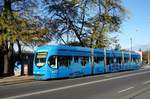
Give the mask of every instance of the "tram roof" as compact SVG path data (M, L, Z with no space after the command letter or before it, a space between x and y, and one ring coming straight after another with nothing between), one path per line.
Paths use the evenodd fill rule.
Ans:
M86 47L74 46L60 45L44 45L39 47L35 50L38 51L40 50L47 51L50 49L54 50L58 50L73 51L81 51L90 52L91 50L91 48ZM109 54L122 54L122 51L125 55L129 55L131 53L128 51L124 51L110 50L106 50L106 53ZM94 53L104 53L104 49L94 49ZM132 51L132 55L136 55L135 56L140 54L133 52Z

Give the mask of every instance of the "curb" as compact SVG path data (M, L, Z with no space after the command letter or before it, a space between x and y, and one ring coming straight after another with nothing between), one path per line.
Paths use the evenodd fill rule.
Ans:
M9 85L19 84L22 83L31 82L36 81L32 78L28 78L30 79L20 79L14 80L10 80L6 81L8 80L0 82L0 86Z

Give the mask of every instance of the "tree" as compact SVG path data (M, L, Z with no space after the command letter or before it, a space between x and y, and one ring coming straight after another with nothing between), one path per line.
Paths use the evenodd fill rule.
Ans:
M37 18L33 16L30 16L33 14L29 11L33 11L31 9L36 6L34 2L34 0L30 1L31 0L4 0L2 6L3 9L1 10L0 17L0 39L1 53L3 53L4 57L3 62L4 60L4 74L9 75L13 75L14 62L18 59L21 63L22 62L21 55L21 47L20 42L29 44L30 43L40 43L44 41L44 42L47 41L42 39L44 38L43 36L47 33L47 29L42 26L40 26L40 22L36 20L40 20L39 19L35 20ZM18 54L15 58L14 55L16 55L14 51L14 44L15 42L18 46L19 52L18 50ZM26 6L25 8L21 6ZM26 14L26 13L30 13L31 14ZM34 38L38 38L38 40L36 39Z
M147 64L148 64L148 63L150 60L149 61L150 56L149 52L150 54L150 50L146 50L148 51L144 51L143 54L142 59L143 57L143 62Z
M50 41L55 40L59 42L63 42L65 44L72 44L91 47L102 48L107 47L110 43L110 38L108 35L109 32L116 32L119 28L122 21L124 17L124 13L125 11L121 4L121 0L37 0L4 0L0 10L0 39L1 51L4 56L4 72L12 75L13 66L8 66L13 64L16 59L13 58L14 52L14 46L15 42L17 44L19 49L17 57L20 62L21 60L21 44L38 45L49 42ZM12 62L11 64L8 62Z
M54 36L58 40L63 41L66 45L68 41L68 37L73 38L75 39L70 39L70 42L77 41L79 42L81 46L90 46L86 42L82 42L86 39L86 41L90 42L92 37L94 43L93 43L95 47L99 48L103 48L108 46L110 43L110 38L107 33L119 31L120 25L125 15L125 10L121 4L121 0L44 0L42 4L46 6L44 10L47 9L48 13L46 19L48 19L47 26L50 30L49 29L50 34L50 38Z

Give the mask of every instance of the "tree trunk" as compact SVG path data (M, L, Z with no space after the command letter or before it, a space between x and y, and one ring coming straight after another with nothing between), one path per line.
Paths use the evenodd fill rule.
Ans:
M9 68L8 63L8 54L4 54L4 75L8 75L8 66Z
M4 55L1 47L0 50L0 77L3 76L4 70Z
M21 47L20 43L18 39L16 39L17 44L18 48L18 59L21 63L22 61L21 56L22 52L21 51Z
M9 53L8 46L8 41L6 40L3 45L4 59L4 75L8 75L9 62L8 61L8 51Z
M11 11L12 9L11 8L11 4L12 2L11 1L13 0L4 0L4 12Z
M22 58L21 45L18 39L16 39L17 44L18 48L17 61L19 61L22 66L21 71L21 75L23 75L23 67Z
M14 75L14 71L15 59L15 55L13 45L14 45L13 42L10 42L9 51L8 55L9 65L8 71L10 76Z

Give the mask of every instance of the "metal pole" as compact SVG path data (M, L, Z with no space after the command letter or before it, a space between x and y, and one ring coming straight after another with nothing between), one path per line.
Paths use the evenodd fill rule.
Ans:
M91 60L92 70L92 74L94 74L94 54L93 41L93 36L91 39Z
M106 49L104 47L104 61L105 71L107 72L108 71L106 61Z
M148 64L150 63L149 60L150 62L149 57L150 59L149 54L149 48L148 51Z
M122 50L122 64L124 64L124 52Z
M130 62L132 62L132 38L130 38L131 47L130 54Z
M130 38L131 48L131 53L132 51L132 38Z
M92 57L92 74L94 74L94 50L95 49L91 48L91 52L92 56L91 59Z

